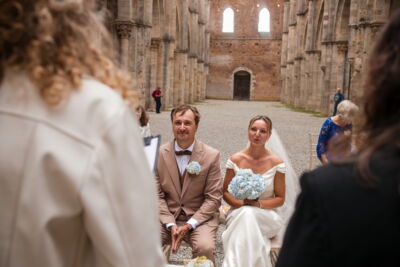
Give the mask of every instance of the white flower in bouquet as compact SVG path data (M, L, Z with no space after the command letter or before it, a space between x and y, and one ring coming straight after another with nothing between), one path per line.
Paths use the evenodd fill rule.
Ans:
M193 161L189 163L186 167L187 172L192 175L199 175L201 171L201 167L199 163L195 161Z
M207 257L203 256L201 256L194 259L188 260L184 260L184 267L214 267L214 265L211 260L207 259Z
M228 187L228 192L234 197L240 199L250 199L254 200L258 199L261 194L265 191L266 185L264 178L259 174L254 174L251 169L241 169L237 171L235 176L230 183Z

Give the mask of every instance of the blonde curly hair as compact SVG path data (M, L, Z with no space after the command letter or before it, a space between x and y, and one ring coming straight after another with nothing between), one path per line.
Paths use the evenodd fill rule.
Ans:
M95 0L0 0L0 81L2 80L6 71L18 71L26 73L37 87L43 100L50 105L57 105L73 91L78 89L84 75L92 76L110 87L119 91L124 98L127 94L129 83L129 76L118 67L113 61L115 55L110 35L103 24L101 17L103 12L93 12Z

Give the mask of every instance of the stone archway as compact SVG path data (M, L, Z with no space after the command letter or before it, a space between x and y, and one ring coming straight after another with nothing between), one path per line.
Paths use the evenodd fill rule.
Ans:
M234 73L234 90L233 99L236 100L249 100L250 98L250 85L251 77L250 73L244 70L241 70Z

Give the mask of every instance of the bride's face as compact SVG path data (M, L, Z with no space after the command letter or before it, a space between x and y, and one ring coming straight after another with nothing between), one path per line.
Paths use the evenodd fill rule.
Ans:
M269 139L270 135L270 130L266 122L265 121L260 119L253 122L253 124L249 127L248 132L248 136L249 140L252 145L260 145L264 146L267 140Z

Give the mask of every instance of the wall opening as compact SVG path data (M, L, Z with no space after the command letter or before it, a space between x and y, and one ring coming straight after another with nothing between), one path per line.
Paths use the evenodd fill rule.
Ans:
M258 31L259 32L263 32L265 33L270 32L270 14L267 8L262 8L260 12L259 13Z
M231 33L235 32L234 31L234 13L232 9L230 8L226 8L223 13L223 23L222 32Z
M250 80L251 76L249 72L245 71L239 71L234 74L234 94L233 99L236 100L249 100L250 96Z

